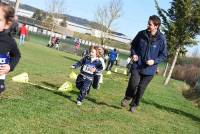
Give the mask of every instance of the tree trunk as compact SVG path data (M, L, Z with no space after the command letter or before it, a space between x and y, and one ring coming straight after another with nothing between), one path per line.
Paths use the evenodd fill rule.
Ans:
M169 73L166 79L165 80L164 85L167 85L169 82L174 68L178 57L178 55L180 51L180 47L179 46L176 50L175 56L172 63Z
M166 77L167 72L169 64L168 61L165 67L165 70L163 74L163 77Z
M15 16L17 13L18 9L20 1L21 0L16 0L15 7Z

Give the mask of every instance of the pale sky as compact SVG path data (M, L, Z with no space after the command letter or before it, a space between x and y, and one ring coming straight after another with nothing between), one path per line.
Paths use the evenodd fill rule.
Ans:
M141 30L146 28L147 24L147 21L150 15L157 14L157 12L155 8L154 0L122 0L123 6L122 12L122 16L114 23L113 27L114 31L120 32L126 35L131 38L133 38L137 32ZM66 11L64 12L67 14L78 17L85 18L91 21L94 21L94 18L97 7L102 6L106 4L112 0L64 0L64 7ZM46 10L48 9L46 2L50 2L52 0L20 0L21 2L41 9ZM172 0L160 0L159 2L161 7L165 9L167 9L170 5L170 1Z

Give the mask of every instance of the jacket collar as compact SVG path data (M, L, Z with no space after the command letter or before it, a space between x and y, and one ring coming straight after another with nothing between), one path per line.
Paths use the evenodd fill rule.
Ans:
M161 38L161 33L159 29L156 34L152 37L153 40L157 40ZM149 40L150 40L150 36L151 36L149 32L146 30L148 29L144 30L143 34L144 34L145 37Z

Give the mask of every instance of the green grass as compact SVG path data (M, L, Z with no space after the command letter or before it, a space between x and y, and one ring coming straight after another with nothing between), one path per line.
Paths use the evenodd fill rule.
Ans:
M120 108L120 101L123 97L128 80L127 76L119 73L113 73L110 75L104 75L104 84L102 84L100 90L92 90L81 106L76 106L76 99L79 92L74 86L74 91L63 93L49 90L36 86L28 85L30 84L16 83L11 81L12 77L23 72L27 72L29 74L30 82L50 87L56 89L67 80L72 82L74 84L75 81L70 79L68 76L71 71L70 66L80 58L77 56L63 52L59 52L41 45L38 45L33 42L29 42L20 47L22 58L15 71L10 73L7 77L6 83L7 87L6 91L0 96L0 133L34 133L46 133L50 134L65 133L74 134L83 133L128 134L141 134L145 133L162 134L171 133L186 134L196 134L200 132L200 110L194 107L191 102L187 101L176 88L184 83L172 80L169 86L165 87L162 85L163 81L163 78L159 76L155 76L153 80L147 89L139 107L135 113L130 113L127 108ZM79 69L74 71L78 73Z
M49 37L44 35L40 35L31 33L30 34L29 40L30 39L32 43L41 45L46 46L49 41ZM67 39L65 40L61 40L61 46L60 50L62 51L66 51L72 53L73 53L72 49L73 51L74 40L72 39ZM127 60L127 59L129 55L129 53L124 52L120 52L119 55L119 59L123 60ZM124 46L128 48L126 49L125 49L126 51L130 47L129 45L121 44L122 45L116 44L114 47L114 44L107 44L110 45L112 47L121 48L122 50ZM86 45L81 45L81 46L80 50L83 51L84 49L88 49L90 47Z

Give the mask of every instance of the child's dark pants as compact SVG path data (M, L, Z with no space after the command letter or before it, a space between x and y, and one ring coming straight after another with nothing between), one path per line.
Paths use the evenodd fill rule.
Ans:
M85 98L87 94L87 91L90 87L92 83L92 80L87 78L80 74L79 74L76 80L76 86L80 91L80 93L77 99L77 101L83 101Z

